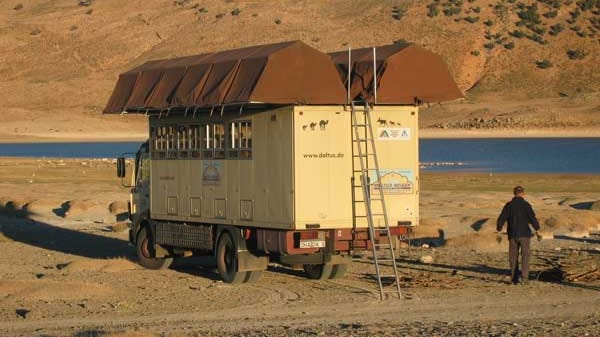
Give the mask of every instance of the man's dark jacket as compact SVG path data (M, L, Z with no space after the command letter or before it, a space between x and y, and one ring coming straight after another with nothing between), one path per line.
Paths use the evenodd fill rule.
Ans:
M540 229L540 226L531 205L521 197L514 197L510 202L506 203L497 221L497 231L501 231L505 222L508 222L508 234L509 238L531 237L532 233L529 224L533 226L536 231Z

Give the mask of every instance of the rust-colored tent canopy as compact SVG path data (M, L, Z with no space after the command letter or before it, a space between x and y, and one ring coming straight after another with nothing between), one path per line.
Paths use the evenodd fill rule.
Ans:
M462 98L463 94L456 85L445 63L439 55L412 44L395 44L377 47L375 62L377 69L377 104L413 104L423 102L440 102ZM364 48L351 51L351 78L350 99L355 100L367 100L374 103L373 77L373 48ZM329 55L336 65L343 82L347 84L348 70L348 51L333 52Z
M104 113L143 112L147 110L161 110L170 108L207 107L237 103L294 104L341 104L345 102L345 90L335 66L327 55L299 41L294 41L172 59L151 61L120 75Z

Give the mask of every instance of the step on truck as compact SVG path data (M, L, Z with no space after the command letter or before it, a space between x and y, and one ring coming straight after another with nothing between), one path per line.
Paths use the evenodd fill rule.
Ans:
M302 269L310 279L342 278L351 263L353 252L373 248L374 243L394 241L394 237L406 235L408 227L417 225L419 216L418 105L422 100L435 101L438 94L461 95L454 85L435 83L451 87L445 91L434 90L434 97L412 96L410 92L397 95L393 58L404 52L430 54L412 45L381 47L382 52L369 58L358 49L354 61L350 53L324 54L298 41L165 60L151 61L120 75L104 113L140 113L148 116L148 139L136 153L131 174L130 225L129 240L135 247L140 264L151 269L167 268L175 258L185 256L214 256L219 273L226 283L255 282L271 262ZM125 158L118 158L117 176L123 178L127 175ZM382 93L381 105L377 100L376 89ZM369 76L375 77L370 83L363 80ZM383 232L369 228L389 228Z

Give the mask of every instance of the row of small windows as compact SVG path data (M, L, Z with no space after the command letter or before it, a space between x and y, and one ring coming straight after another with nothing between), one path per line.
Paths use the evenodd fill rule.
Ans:
M150 131L151 153L153 159L175 159L179 158L186 159L252 159L252 121L236 121L228 123L206 123L194 125L172 125L152 127Z

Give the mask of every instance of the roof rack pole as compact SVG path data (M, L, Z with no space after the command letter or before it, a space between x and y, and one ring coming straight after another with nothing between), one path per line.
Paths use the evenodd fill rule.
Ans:
M374 95L374 99L373 104L375 105L377 102L377 74L376 55L376 47L373 47L373 70L374 72L373 77Z
M347 84L347 103L349 106L350 102L351 96L350 90L351 80L351 47L349 47L348 50L348 65Z
M240 106L239 113L241 117L243 110L244 106L243 102L241 105L240 103Z
M220 111L221 118L224 114L224 110L225 104L222 104L221 107L221 113Z
M195 119L195 117L197 110L198 106L195 106L193 112L192 118Z
M216 106L212 105L210 112L209 117L212 117L214 108Z

